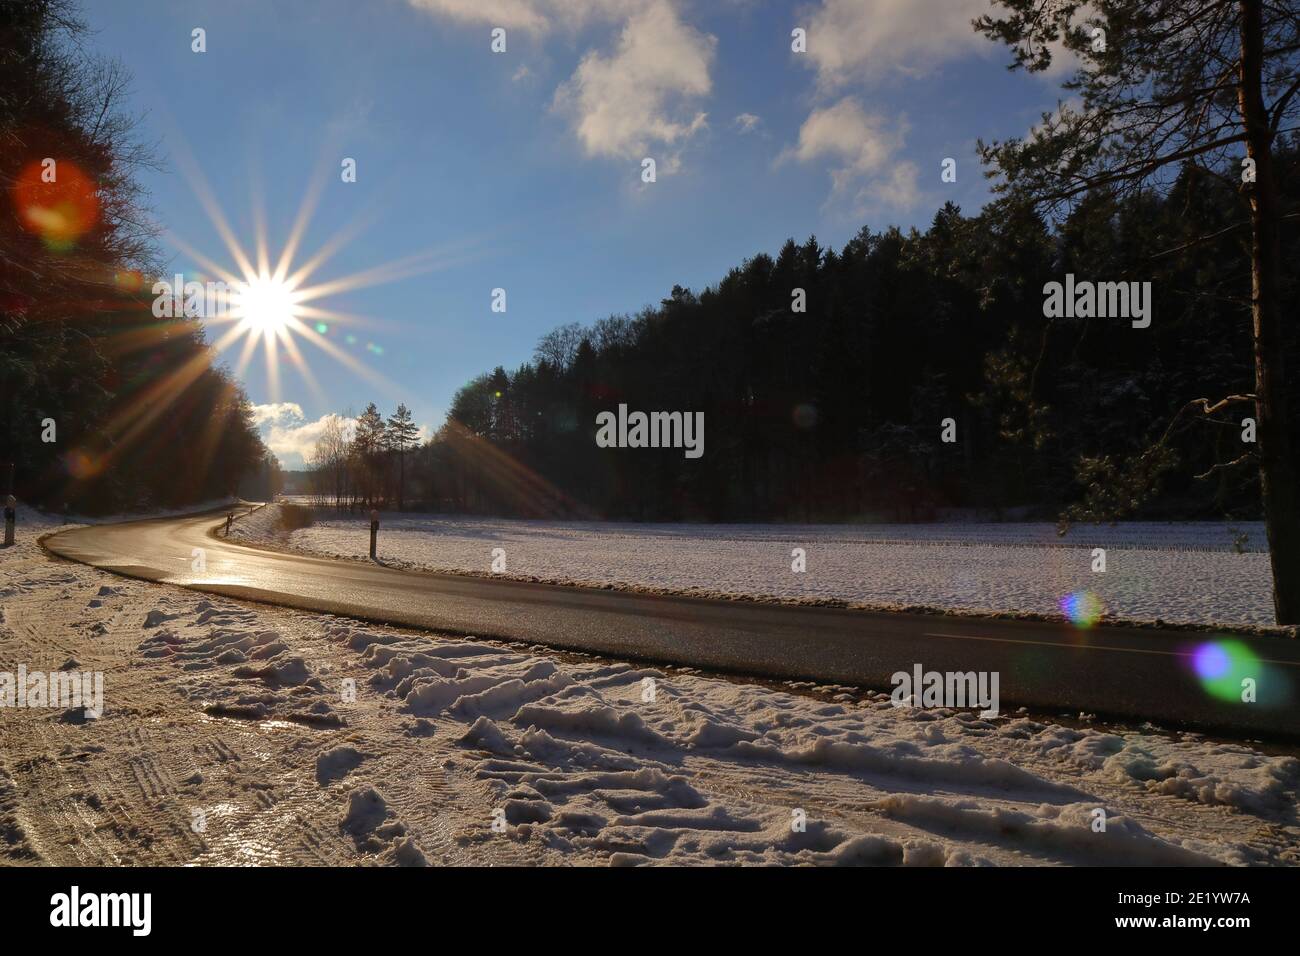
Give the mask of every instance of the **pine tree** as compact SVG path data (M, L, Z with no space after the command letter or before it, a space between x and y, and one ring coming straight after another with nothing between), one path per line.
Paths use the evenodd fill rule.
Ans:
M1249 463L1258 467L1272 564L1276 620L1281 624L1300 624L1300 492L1283 359L1281 233L1284 166L1276 156L1300 109L1300 21L1291 5L1252 0L1109 0L1087 7L1078 0L997 0L1009 14L1002 18L985 15L974 22L977 30L1012 47L1016 66L1039 72L1053 64L1053 47L1062 42L1080 64L1064 88L1078 97L1078 106L1062 105L1026 138L980 145L982 155L1003 176L1000 191L1049 210L1069 210L1085 197L1103 192L1124 196L1167 187L1177 170L1193 166L1238 188L1246 209L1229 230L1243 230L1250 237L1250 305L1255 363L1254 394L1232 394L1215 399L1187 397L1173 424L1189 413L1208 417L1224 408L1253 403L1257 425L1257 446L1224 466ZM1149 467L1168 453L1155 446L1113 475L1111 483L1126 482L1122 501L1140 498L1164 469ZM1130 478L1145 470L1151 480L1132 484ZM1191 242L1211 241L1223 234L1220 230Z
M397 452L399 467L398 498L398 511L404 510L404 488L405 478L404 459L406 450L414 446L418 438L420 428L414 423L410 410L403 404L399 404L394 414L386 420L386 438L388 447Z
M358 471L361 478L361 491L367 507L374 507L379 497L376 487L380 464L385 447L385 428L384 421L375 403L371 402L357 419L353 441L353 451L356 458Z

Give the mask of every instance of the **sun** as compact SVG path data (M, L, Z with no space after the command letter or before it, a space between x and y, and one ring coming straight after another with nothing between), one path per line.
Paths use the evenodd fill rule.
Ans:
M239 345L239 354L232 370L236 377L242 377L259 348L265 357L268 392L272 401L278 401L281 367L293 366L318 400L326 402L325 394L299 344L308 343L387 393L394 390L391 382L345 348L364 340L347 329L380 325L379 320L329 307L329 297L447 267L468 257L479 241L462 239L424 249L390 262L322 281L312 277L362 230L365 220L358 220L332 236L312 254L299 261L300 248L314 210L331 174L330 164L322 162L309 186L277 258L270 255L264 210L255 202L253 247L247 250L238 240L225 212L192 156L184 148L177 154L183 171L235 265L231 269L169 231L170 240L201 269L200 278L219 288L209 296L217 304L203 316L208 327L227 326L214 336L211 346L214 355ZM365 351L382 356L383 347L366 341Z
M297 302L293 288L289 283L265 274L259 274L238 284L235 294L234 316L242 321L251 332L260 332L267 336L278 335L295 320Z

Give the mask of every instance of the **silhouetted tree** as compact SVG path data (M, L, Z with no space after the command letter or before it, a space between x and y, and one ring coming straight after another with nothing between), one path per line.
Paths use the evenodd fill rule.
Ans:
M405 404L399 404L394 413L386 420L386 445L397 453L399 469L398 492L398 510L405 510L405 459L407 450L413 447L419 434L419 427L414 423L411 413Z
M134 122L124 103L128 75L121 65L93 56L75 4L61 0L12 0L0 4L0 253L0 456L13 466L18 494L35 504L100 513L155 505L178 506L235 492L242 477L263 467L266 453L250 417L246 398L223 369L215 368L199 321L189 318L157 319L150 313L152 276L160 270L135 172L155 162L134 137Z
M1210 416L1235 405L1253 402L1257 424L1256 450L1236 457L1232 464L1250 462L1258 468L1273 573L1275 611L1279 623L1300 623L1300 492L1285 363L1281 224L1287 209L1281 181L1296 168L1278 157L1281 140L1300 113L1300 17L1292 4L1249 0L1109 0L1085 6L1080 0L998 0L1008 15L979 17L976 28L1013 48L1016 65L1038 72L1052 65L1058 41L1077 59L1078 67L1064 88L1078 96L1078 105L1063 104L1026 138L980 146L983 155L1005 179L1002 188L1010 195L1056 211L1071 209L1084 197L1100 192L1130 196L1147 187L1167 189L1182 171L1194 166L1205 176L1222 177L1241 197L1246 214L1225 226L1189 239L1194 244L1242 230L1249 237L1250 311L1253 332L1254 392L1188 400L1177 413ZM1077 514L1106 518L1152 492L1156 481L1173 463L1164 437L1135 460L1119 465L1103 457L1089 460L1087 481L1099 493ZM1146 263L1153 249L1135 249L1125 260Z

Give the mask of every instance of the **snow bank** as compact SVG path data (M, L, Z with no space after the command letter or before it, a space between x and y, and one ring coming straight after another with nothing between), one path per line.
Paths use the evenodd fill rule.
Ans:
M339 624L326 629L330 642L359 651L372 687L430 720L463 750L451 767L489 786L505 823L500 837L583 858L595 854L617 865L644 863L790 863L904 865L1040 862L1115 865L1197 865L1258 862L1273 858L1278 848L1250 840L1257 825L1288 826L1298 782L1295 757L1183 736L1120 729L1107 732L1011 717L985 719L970 711L893 709L886 695L856 695L839 688L814 689L841 699L832 701L750 685L592 660L560 663L484 642L403 638L387 630ZM1225 839L1223 808L1239 818ZM645 677L654 678L654 695L644 695ZM1166 769L1152 777L1142 760ZM1094 826L1100 809L1107 819L1103 830Z
M381 515L380 554L389 565L490 575L494 549L504 549L508 577L595 586L811 601L838 601L882 607L927 607L964 611L1061 615L1064 598L1087 591L1112 618L1195 624L1272 625L1271 577L1263 529L1260 523L1124 523L1114 526L1076 526L1062 539L1051 524L835 525L642 525L619 523L568 523L386 514ZM318 512L315 525L277 538L273 528L273 505L247 518L238 535L321 555L362 559L368 554L368 523L363 519ZM1106 572L1092 572L1093 548L1107 548ZM796 549L802 549L806 570L794 571Z

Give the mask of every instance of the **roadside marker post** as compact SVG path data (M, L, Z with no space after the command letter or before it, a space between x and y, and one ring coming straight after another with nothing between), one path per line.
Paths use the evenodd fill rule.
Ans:
M16 503L16 498L12 495L8 495L4 511L5 526L4 537L4 546L9 547L15 545Z
M372 510L370 514L370 542L369 555L372 560L376 559L377 547L377 534L379 526L379 518L377 510Z
M230 533L233 520L233 512L229 512L227 515L226 522L225 535L228 537Z

